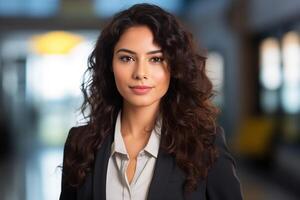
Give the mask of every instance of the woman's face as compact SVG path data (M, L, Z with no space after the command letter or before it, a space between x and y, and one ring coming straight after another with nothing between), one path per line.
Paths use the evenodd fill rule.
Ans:
M113 64L113 71L117 88L123 98L124 102L133 106L149 106L151 105L158 106L161 98L164 96L168 89L170 81L170 74L166 60L164 59L161 47L157 45L153 42L153 35L150 29L146 26L135 26L127 29L121 36L114 49L112 66Z

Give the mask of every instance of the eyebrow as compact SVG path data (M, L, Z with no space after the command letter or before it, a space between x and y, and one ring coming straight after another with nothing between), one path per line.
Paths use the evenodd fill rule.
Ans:
M125 52L136 55L137 53L131 50L122 48L117 51L115 52L117 53L121 52ZM151 54L162 53L162 50L160 49L156 50L155 50L147 52L146 54L150 55Z

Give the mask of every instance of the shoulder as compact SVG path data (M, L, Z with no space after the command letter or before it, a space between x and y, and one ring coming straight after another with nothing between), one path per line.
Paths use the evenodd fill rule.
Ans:
M84 136L83 136L88 129L88 126L86 125L83 126L73 127L69 130L65 141L63 151L64 163L65 165L65 160L68 156L68 158L75 157L78 152L78 148L79 148L84 145Z
M217 161L223 158L224 158L224 155L228 160L229 158L236 167L236 164L232 156L228 147L227 142L226 136L224 130L221 126L218 126L216 129L216 135L214 143L216 146L219 152L219 159Z
M65 146L70 144L72 141L77 140L81 137L84 132L88 130L88 125L81 125L83 126L72 127L69 131L66 139Z
M64 146L64 156L65 158L67 153L67 157L71 152L73 150L70 150L75 148L73 147L80 145L81 141L82 143L82 135L86 132L84 131L88 130L88 126L86 125L82 125L84 126L72 127L68 132Z
M88 125L84 125L80 126L75 126L70 128L72 129L70 129L68 134L68 138L73 136L74 138L74 135L77 135L87 130L88 130Z
M235 199L237 200L242 199L240 181L236 173L236 164L234 159L228 148L224 131L223 127L217 127L215 142L219 155L213 166L208 173L207 182L207 191L208 199Z
M77 188L74 186L70 185L67 181L67 177L70 173L70 168L66 166L66 162L67 158L74 157L74 150L72 150L76 144L73 144L80 140L78 139L87 128L87 126L82 126L78 127L73 127L69 130L66 141L65 142L63 156L62 175L61 185L61 189L60 200L71 199L76 199L76 194Z

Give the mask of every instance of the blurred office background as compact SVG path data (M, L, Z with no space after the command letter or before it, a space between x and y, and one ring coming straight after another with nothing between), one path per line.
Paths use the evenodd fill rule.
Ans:
M80 89L83 73L87 66L87 58L103 26L115 12L138 2L148 2L157 4L178 16L192 31L200 46L206 49L208 57L207 70L218 94L214 100L220 107L222 111L219 121L225 129L230 149L237 159L238 171L245 199L250 200L288 200L299 199L300 171L300 14L300 0L154 0L150 1L120 0L0 0L0 200L57 200L60 192L60 184L62 157L63 144L70 127L85 123L78 109L82 100Z

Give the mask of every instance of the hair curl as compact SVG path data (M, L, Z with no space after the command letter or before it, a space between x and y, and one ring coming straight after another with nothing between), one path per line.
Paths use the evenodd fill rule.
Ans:
M89 65L86 72L90 77L82 83L82 91L84 95L84 100L81 109L84 114L88 109L88 124L85 133L74 137L69 143L69 152L65 157L65 168L67 172L67 181L72 185L78 186L82 183L88 172L92 170L96 151L100 146L105 137L112 132L117 115L122 107L122 98L116 87L112 67L113 50L120 37L126 29L135 26L146 26L152 31L155 43L161 47L170 68L171 78L167 93L161 98L160 111L162 117L161 142L161 148L174 157L178 166L185 172L186 176L184 191L190 192L196 189L198 180L207 176L208 171L212 166L218 154L214 142L216 131L215 123L218 111L211 101L213 95L212 84L205 73L205 57L200 55L194 44L191 33L184 29L174 16L157 6L148 4L137 4L115 15L102 31L88 60Z

